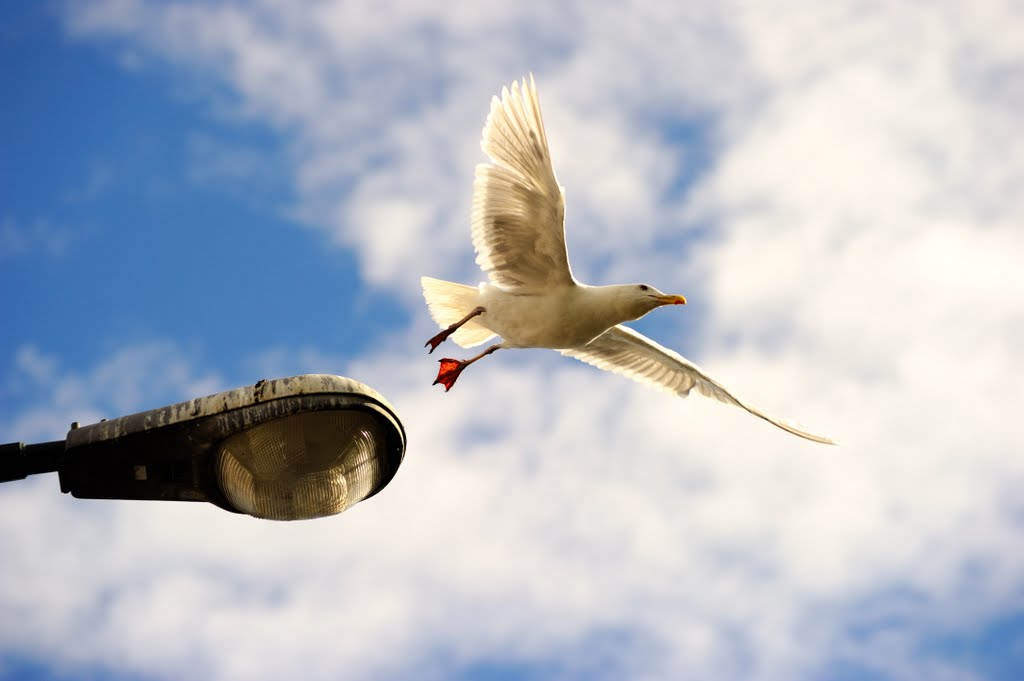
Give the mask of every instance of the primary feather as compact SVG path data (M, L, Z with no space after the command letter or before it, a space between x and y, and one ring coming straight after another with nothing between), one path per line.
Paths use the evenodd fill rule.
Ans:
M543 291L555 286L567 286L575 283L569 267L564 235L564 195L554 174L533 78L520 89L518 82L503 90L501 99L493 98L490 112L483 130L482 147L493 163L477 165L475 175L472 214L472 241L477 254L476 261L494 285L521 292Z
M825 444L835 444L832 439L810 433L782 420L768 415L759 409L741 400L687 359L628 327L617 325L586 345L580 347L561 350L562 354L573 357L599 368L623 375L640 382L683 397L695 388L703 395L741 408L758 417L786 431L803 438Z

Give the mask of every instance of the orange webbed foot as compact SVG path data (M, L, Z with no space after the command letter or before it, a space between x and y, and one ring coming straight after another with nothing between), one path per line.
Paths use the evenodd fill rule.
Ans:
M431 353L441 344L471 319L485 312L485 308L477 306L464 317L460 320L452 324L428 340L424 347L430 347L429 353Z
M451 335L451 331L446 329L431 338L426 342L424 347L430 347L428 354L430 354Z
M442 384L445 388L446 393L452 388L462 371L466 367L466 362L448 358L439 360L440 366L438 375L432 385Z

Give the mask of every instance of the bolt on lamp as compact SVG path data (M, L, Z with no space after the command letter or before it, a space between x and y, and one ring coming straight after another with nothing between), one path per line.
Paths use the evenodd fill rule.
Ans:
M358 381L333 375L313 374L272 380L152 410L71 429L64 441L25 445L19 442L0 446L0 482L21 479L33 474L58 471L62 491L79 498L205 501L230 511L273 520L299 520L334 515L379 492L394 476L405 454L405 431L393 408L379 393Z

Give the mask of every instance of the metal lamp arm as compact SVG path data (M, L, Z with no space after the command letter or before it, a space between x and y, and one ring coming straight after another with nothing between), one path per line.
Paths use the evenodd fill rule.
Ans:
M65 440L26 445L22 442L17 442L0 445L0 482L4 482L23 479L30 475L54 472L58 471L59 463L65 451Z

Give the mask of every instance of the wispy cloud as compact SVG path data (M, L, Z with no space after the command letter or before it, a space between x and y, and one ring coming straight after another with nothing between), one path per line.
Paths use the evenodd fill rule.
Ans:
M18 396L19 405L0 420L0 428L7 438L27 441L63 438L72 422L89 423L208 394L223 386L223 380L211 372L203 372L193 367L185 350L170 342L152 341L122 348L86 371L78 372L62 367L60 359L32 345L21 346L16 353L4 397Z
M66 253L72 240L71 232L66 229L53 226L48 220L38 219L24 223L9 217L0 218L0 260L40 255L51 258L60 256Z
M210 6L121 2L72 4L68 24L72 33L118 37L132 47L196 70L235 93L239 111L270 124L292 138L302 213L340 244L358 250L368 280L414 298L416 285L404 273L425 253L438 263L470 261L464 225L474 162L480 161L477 132L496 86L533 69L539 74L560 177L569 187L573 215L599 238L573 242L585 274L593 260L619 252L629 241L617 224L633 222L633 239L645 235L636 252L653 252L654 230L677 234L680 221L655 212L657 196L671 179L682 172L679 149L667 146L657 126L636 127L629 116L669 125L701 119L752 89L750 68L727 51L735 37L720 11L709 5L707 13L677 16L652 3L618 10L563 6L546 10L522 5L479 7L471 3L428 9L416 3L396 3L388 13L337 3L285 6L263 5L248 11L237 5ZM675 29L670 41L644 40L646 33L666 37L667 25ZM691 63L693 49L702 49L701 68ZM604 40L609 26L616 26L617 43ZM580 33L554 30L559 25L575 25ZM590 156L571 152L585 145Z
M115 173L108 163L95 159L89 166L82 181L65 192L63 197L66 202L73 204L80 204L93 201L102 196L115 183Z

